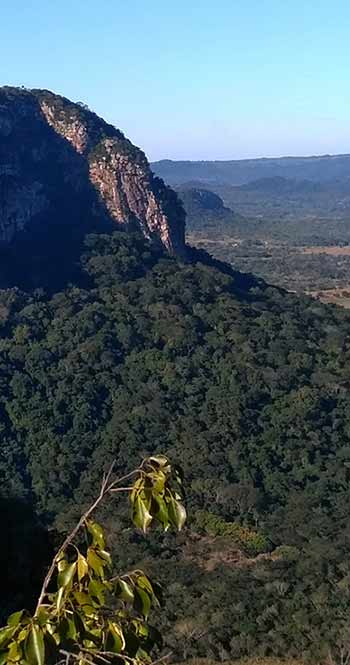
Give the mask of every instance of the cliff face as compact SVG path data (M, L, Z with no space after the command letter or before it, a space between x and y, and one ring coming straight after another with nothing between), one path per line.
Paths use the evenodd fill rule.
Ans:
M84 107L47 91L6 88L0 88L0 241L2 245L10 243L23 235L49 233L51 225L57 229L61 224L73 234L75 225L85 226L87 231L118 224L133 230L140 229L146 236L163 245L170 253L182 256L185 251L184 228L184 213L175 193L158 178L153 176L144 153L137 148L118 130Z

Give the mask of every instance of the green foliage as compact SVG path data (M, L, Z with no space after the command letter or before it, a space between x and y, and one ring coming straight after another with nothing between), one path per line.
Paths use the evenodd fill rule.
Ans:
M106 663L151 662L150 653L154 647L163 645L159 631L148 622L151 608L160 606L161 596L159 585L153 582L139 569L112 578L112 557L107 547L104 530L100 524L91 519L90 515L105 496L124 490L118 479L111 482L111 471L104 480L99 497L81 519L72 533L64 542L54 559L43 586L35 612L17 611L8 618L7 625L0 630L0 662L4 664L17 663L21 665L49 665L64 659L68 662L90 663L102 661ZM173 469L165 456L154 456L145 460L135 473L136 477L130 492L130 498L133 520L136 526L145 532L152 522L158 522L165 530L170 524L180 530L187 515L182 504L181 477L178 468ZM81 525L85 529L88 542L84 552L72 543ZM57 589L53 593L47 589L55 572ZM172 478L173 474L177 490L172 490Z
M1 444L0 468L2 492L11 499L25 496L47 528L66 532L76 521L77 514L94 499L91 489L114 458L118 475L129 473L131 458L164 454L181 462L189 489L189 513L204 511L267 538L272 550L256 560L243 554L233 539L225 537L225 551L218 551L223 537L211 537L213 553L207 554L208 541L194 523L176 538L168 531L145 539L142 529L130 533L123 504L102 508L112 555L120 570L143 569L151 579L155 576L170 589L166 609L155 620L176 658L207 656L218 659L268 654L290 656L303 652L317 659L321 649L323 658L346 630L345 618L350 612L348 586L350 423L349 368L350 359L348 313L266 286L263 282L216 265L200 253L192 253L193 262L181 265L165 256L140 237L119 233L90 237L79 265L84 279L56 293L27 293L14 289L1 292L0 383ZM148 524L148 488L140 489L139 498L146 501L135 516L139 525ZM300 555L289 558L278 554L279 545L295 548ZM10 608L11 598L7 592L2 602Z
M196 527L208 534L212 536L220 536L227 537L239 546L244 552L250 556L254 556L266 552L270 549L269 541L264 535L246 527L242 526L236 522L228 522L208 511L197 511L194 516Z

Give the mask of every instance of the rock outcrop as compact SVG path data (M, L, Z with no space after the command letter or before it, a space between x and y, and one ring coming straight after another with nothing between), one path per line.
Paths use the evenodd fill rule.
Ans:
M22 235L39 234L41 230L49 235L51 225L57 229L60 224L73 233L75 225L86 226L86 231L112 227L116 223L132 230L140 230L149 238L162 245L172 254L181 256L185 254L184 222L185 214L176 194L152 173L144 153L133 145L120 131L107 123L80 103L75 104L64 98L47 91L0 87L0 245L13 242Z

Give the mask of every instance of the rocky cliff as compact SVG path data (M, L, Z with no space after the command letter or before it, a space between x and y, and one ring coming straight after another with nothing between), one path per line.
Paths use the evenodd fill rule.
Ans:
M146 236L165 247L170 253L182 256L185 251L184 228L184 213L175 193L152 173L144 153L136 147L118 130L104 121L82 104L75 104L64 98L47 91L2 87L0 91L0 244L5 246L32 236L49 238L51 231L59 234L61 227L68 234L66 240L69 245L70 238L80 233L121 225L133 230L140 229Z

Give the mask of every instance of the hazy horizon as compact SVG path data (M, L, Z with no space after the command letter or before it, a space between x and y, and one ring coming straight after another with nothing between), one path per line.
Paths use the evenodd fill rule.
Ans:
M306 159L310 159L333 158L350 156L350 150L349 152L335 153L300 155L302 154L294 155L261 155L246 157L241 157L222 159L213 158L203 159L198 159L194 158L186 159L166 157L165 158L149 160L153 163L164 161L179 162L218 162L241 161L269 160Z

